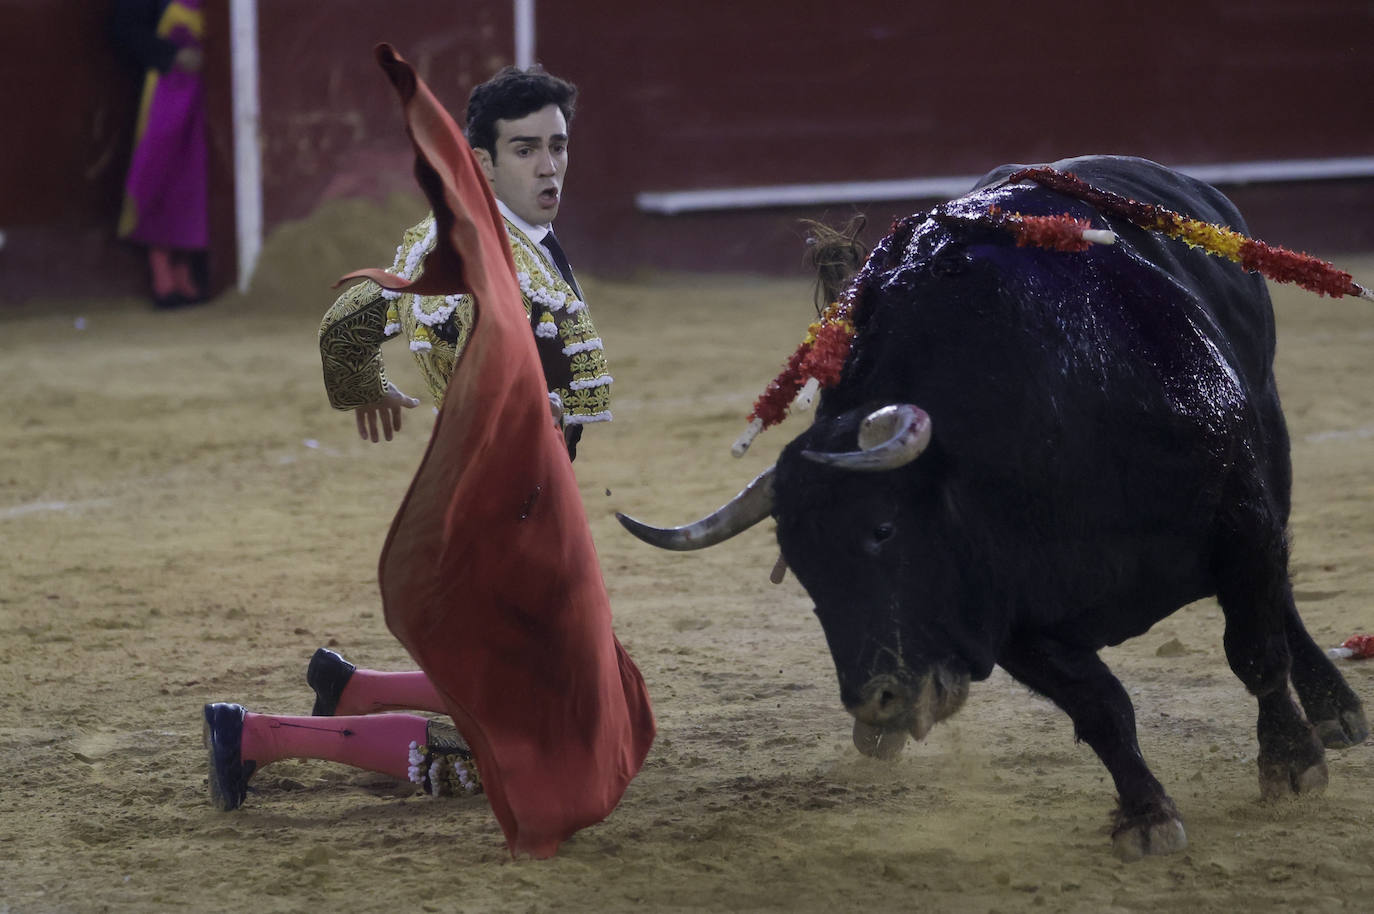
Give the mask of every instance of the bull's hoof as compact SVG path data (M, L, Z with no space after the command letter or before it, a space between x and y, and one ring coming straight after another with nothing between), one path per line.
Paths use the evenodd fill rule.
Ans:
M1274 800L1298 794L1322 792L1328 784L1328 772L1324 760L1303 768L1285 763L1267 760L1262 758L1259 765L1259 778L1261 795L1264 800Z
M1128 805L1120 803L1114 814L1112 838L1115 853L1123 862L1134 862L1148 855L1163 855L1186 849L1187 839L1182 820L1172 800L1163 794L1144 798Z
M1161 821L1140 821L1121 825L1113 833L1112 840L1116 856L1124 862L1135 862L1148 855L1161 855L1179 852L1187 847L1186 833L1182 822L1177 816Z
M1362 709L1341 712L1339 719L1330 719L1316 722L1313 726L1318 737L1326 748L1335 749L1346 749L1362 743L1369 737L1369 726Z

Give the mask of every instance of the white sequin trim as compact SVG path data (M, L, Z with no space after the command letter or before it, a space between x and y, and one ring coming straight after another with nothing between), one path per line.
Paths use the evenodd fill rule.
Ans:
M613 378L608 375L603 375L590 380L576 380L570 383L569 390L578 390L589 389L609 385L613 382Z
M557 336L558 332L556 324L551 320L541 320L534 330L534 334L538 337L545 338L553 338Z
M472 795L482 790L480 775L472 765L471 757L464 753L461 757L450 753L433 751L427 746L422 746L412 740L407 755L408 764L407 776L410 781L420 786L436 797L454 794Z
M537 302L544 305L551 310L561 310L569 300L569 296L564 292L546 289L538 289L533 292L532 299Z
M597 350L605 350L601 338L594 338L583 342L571 344L563 348L562 353L570 356L582 352Z
M545 268L542 257L537 254L532 254L532 259L542 275L544 287L534 288L530 274L526 272L517 272L517 280L523 294L534 303L540 304L553 311L566 310L570 315L586 308L584 302L564 292L556 291L551 288L555 283L553 275Z
M430 790L432 796L437 797L441 796L441 787L442 783L441 779L442 767L439 759L437 757L430 765L428 774L431 785Z
M595 422L612 421L612 413L609 411L603 411L596 413L583 415L569 414L565 414L564 419L564 425L574 425L585 424Z
M431 350L433 348L430 342L422 340L412 340L409 345L410 350L411 352Z
M540 271L546 284L552 285L554 281L552 275L546 266L543 256L535 251L531 250L532 258L533 261Z
M424 764L425 759L416 741L410 741L408 756L408 779L415 784L422 785L424 781L423 769L419 766Z
M437 236L436 224L431 222L424 237L407 250L403 245L398 246L392 272L403 279L408 280L412 279L421 259L429 252ZM388 289L382 289L382 297L388 300L395 300L405 293Z
M431 313L423 312L420 306L421 296L413 296L412 305L412 313L417 322L431 327L436 326L448 320L457 306L461 297L457 295L449 295L444 297L445 306L437 309Z

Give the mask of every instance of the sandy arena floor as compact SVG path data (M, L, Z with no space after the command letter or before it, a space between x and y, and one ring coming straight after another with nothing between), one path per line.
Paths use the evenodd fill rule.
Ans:
M660 554L622 533L613 511L676 524L718 506L766 464L804 419L765 434L743 461L728 455L752 400L798 342L812 311L806 282L696 276L585 284L616 375L615 423L588 431L576 466L622 638L648 680L661 731L644 770L608 821L577 834L551 862L512 861L484 799L431 800L385 778L323 763L286 761L261 771L243 810L223 815L207 804L199 709L206 700L237 700L256 710L309 713L305 660L321 644L378 669L410 666L381 620L374 570L383 535L427 440L430 410L413 411L399 440L377 446L358 440L350 415L330 411L322 391L314 331L340 272L385 261L417 204L402 201L336 204L271 239L254 292L181 313L152 313L139 301L48 302L0 312L0 382L5 392L5 464L0 479L0 914L113 911L1069 911L1367 911L1374 877L1374 746L1328 754L1332 782L1325 795L1264 805L1258 799L1254 705L1224 663L1216 605L1194 604L1107 656L1136 700L1143 751L1184 812L1188 851L1127 866L1112 857L1106 823L1115 796L1104 770L1057 710L999 673L975 687L967 708L892 765L864 759L853 748L820 629L796 581L767 582L776 551L767 525L705 554ZM1306 623L1323 645L1374 628L1374 305L1279 289L1279 377L1294 441L1294 581ZM1374 713L1374 662L1343 667ZM403 345L387 351L401 387L422 393ZM1360 280L1374 283L1374 258L1342 258Z

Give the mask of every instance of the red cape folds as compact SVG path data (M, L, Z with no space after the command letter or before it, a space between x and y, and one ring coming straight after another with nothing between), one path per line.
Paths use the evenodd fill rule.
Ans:
M390 529L380 560L380 584L387 625L434 682L458 728L474 752L487 796L513 854L549 857L569 835L608 816L643 763L656 731L644 680L612 632L610 605L563 437L552 423L544 378L516 279L503 221L487 182L463 135L412 68L387 45L378 46L376 57L399 93L416 154L416 175L436 215L437 243L414 284L378 270L353 272L388 287L426 294L473 293L476 325L450 381L425 457Z

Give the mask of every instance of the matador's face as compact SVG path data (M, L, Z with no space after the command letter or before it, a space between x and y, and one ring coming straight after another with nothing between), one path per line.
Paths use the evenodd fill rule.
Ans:
M546 225L554 220L559 210L568 163L568 128L563 113L557 105L551 104L522 118L497 120L496 154L493 159L483 148L475 151L497 198L530 225Z

